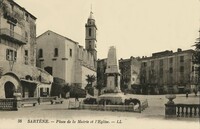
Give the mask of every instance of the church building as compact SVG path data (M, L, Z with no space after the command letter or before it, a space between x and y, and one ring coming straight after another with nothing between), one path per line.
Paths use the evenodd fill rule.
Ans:
M96 38L96 34L97 28L96 26L94 17L92 12L90 12L90 15L85 26L86 35L85 36L85 48L75 41L50 30L47 31L37 37L37 66L43 69L44 69L54 77L54 79L56 78L64 80L66 84L79 86L83 88L87 85L86 76L87 75L94 75L96 78L96 62L97 58L96 43L97 42Z

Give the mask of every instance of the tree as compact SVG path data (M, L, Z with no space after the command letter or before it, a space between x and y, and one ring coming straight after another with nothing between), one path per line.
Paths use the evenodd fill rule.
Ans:
M193 63L197 65L197 74L198 78L197 82L199 83L200 79L200 35L198 39L197 37L197 40L194 45L195 47L195 51L193 61ZM200 34L200 29L199 32Z
M62 97L64 97L65 98L67 93L70 92L71 88L69 84L67 83L63 84L63 85L61 89L62 90L61 93Z
M104 85L104 80L101 80L97 81L96 89L98 89L98 95L100 95L101 91L104 87L106 87L105 83Z
M124 91L125 92L128 88L128 83L130 82L130 78L126 77L128 76L123 77L122 75L121 82L121 87L120 87L122 91Z
M96 80L96 77L93 75L86 75L87 79L86 77L86 80L89 86L90 84L92 87L92 83Z
M86 92L87 90L90 95L94 95L94 88L92 86L93 83L96 79L95 75L86 75L87 79L86 77L87 84L88 83L85 88Z

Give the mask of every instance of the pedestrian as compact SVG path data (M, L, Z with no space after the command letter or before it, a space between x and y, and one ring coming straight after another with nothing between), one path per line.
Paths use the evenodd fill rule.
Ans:
M75 100L75 101L79 101L78 96L76 93Z
M186 92L186 98L188 98L188 92Z
M40 96L38 99L38 103L40 106L41 101Z
M197 96L197 91L198 90L194 89L195 96Z

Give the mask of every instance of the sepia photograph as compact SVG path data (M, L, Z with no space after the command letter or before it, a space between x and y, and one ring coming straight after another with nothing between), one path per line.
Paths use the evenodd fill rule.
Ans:
M112 129L175 129L179 128L184 129L200 129L200 0L111 0L4 0L0 0L0 129L45 129L94 129Z

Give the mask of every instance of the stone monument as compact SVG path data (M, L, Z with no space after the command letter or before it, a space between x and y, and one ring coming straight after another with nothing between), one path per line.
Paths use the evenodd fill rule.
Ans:
M118 64L116 52L116 48L113 46L111 46L108 53L107 61L107 65L105 73L107 75L107 79L106 90L108 91L112 91L116 93L117 93L121 92L120 87L120 74Z
M107 61L107 65L105 73L107 76L107 83L103 94L98 97L98 101L101 102L103 102L102 101L112 105L113 104L120 104L124 102L125 97L123 93L121 92L120 87L120 74L119 70L117 57L116 52L116 48L113 46L111 46L108 53Z

